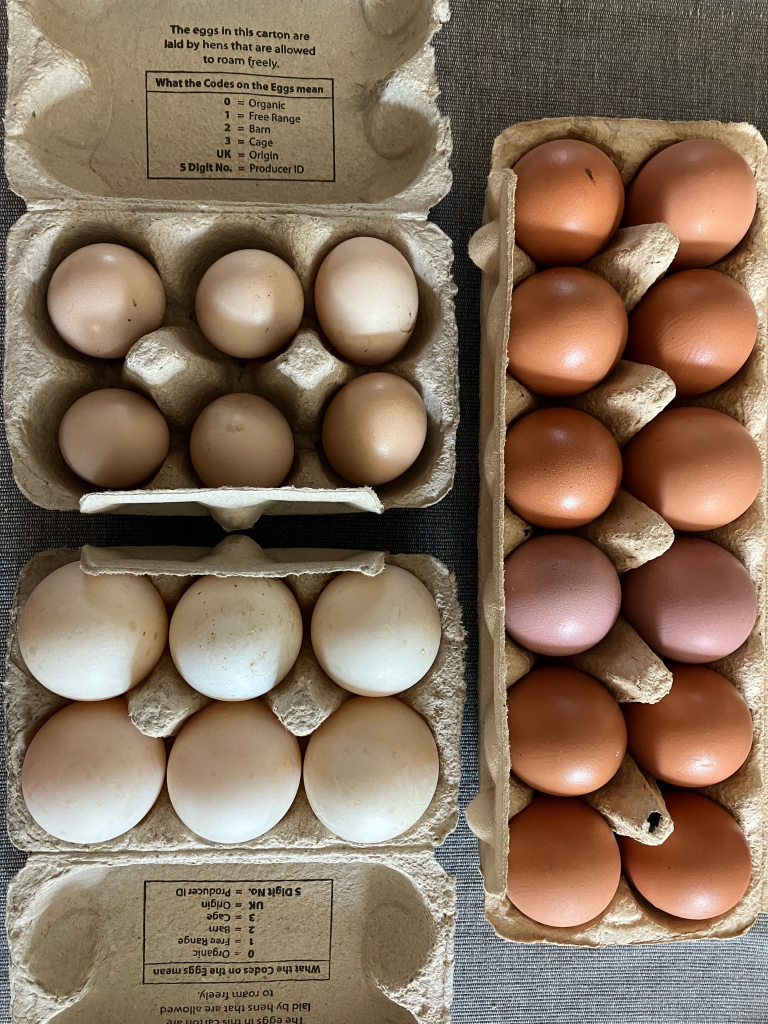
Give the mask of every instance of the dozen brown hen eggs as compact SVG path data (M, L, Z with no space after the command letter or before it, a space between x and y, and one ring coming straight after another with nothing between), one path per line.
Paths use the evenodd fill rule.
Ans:
M751 859L746 837L729 811L699 790L722 782L740 769L750 753L754 733L749 707L734 683L708 666L742 647L755 625L758 609L755 587L744 565L722 545L700 536L747 514L761 489L763 461L749 430L700 398L730 380L747 363L756 341L758 317L746 287L714 265L729 254L749 230L756 210L756 181L744 158L718 141L694 139L673 144L650 157L625 190L618 169L605 152L584 141L569 139L543 143L515 163L515 241L538 266L511 294L508 372L535 396L537 408L511 423L505 445L505 498L510 508L535 528L536 535L513 551L505 562L506 629L512 640L540 657L539 663L507 692L511 772L535 792L531 803L509 821L508 897L516 908L535 921L553 927L579 926L600 917L614 900L622 870L641 899L677 919L704 920L720 916L740 901L751 880ZM594 647L612 630L620 612L672 673L671 690L655 704L619 703L598 680L559 661ZM611 375L621 357L662 369L675 383L677 399L620 449L608 427L570 402ZM607 245L618 228L664 222L680 241L668 274L652 286L628 317L622 299L609 282L582 265ZM600 813L580 798L611 781L627 753L659 785L675 829L659 846L615 835ZM676 539L664 553L621 576L598 546L572 532L604 514L622 487L673 527Z

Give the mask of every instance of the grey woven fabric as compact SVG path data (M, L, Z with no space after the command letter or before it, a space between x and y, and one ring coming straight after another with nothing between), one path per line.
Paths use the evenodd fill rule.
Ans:
M767 133L768 0L505 0L453 0L453 20L435 41L443 107L451 115L455 144L453 193L434 211L434 219L455 241L461 347L462 422L458 440L458 471L454 491L440 504L423 512L391 511L382 516L264 518L251 533L263 546L326 545L433 553L457 574L469 640L467 679L469 693L463 743L462 807L476 792L476 546L479 276L465 255L468 239L481 220L484 185L492 139L513 121L573 113L691 119L749 120ZM459 879L459 911L456 944L454 1021L469 1024L585 1024L653 1022L658 1024L768 1022L768 925L764 917L745 938L728 942L598 950L527 947L501 943L484 920L475 843L464 821L437 854L442 865ZM173 543L212 544L221 538L221 530L209 519L84 516L46 512L30 505L14 487L5 439L0 440L0 638L5 636L11 599L18 570L35 551L60 545ZM3 886L24 860L0 834L0 882ZM6 189L0 193L0 230L4 233L24 208ZM7 971L0 972L0 1021L9 1020ZM7 964L7 949L2 945L0 959Z

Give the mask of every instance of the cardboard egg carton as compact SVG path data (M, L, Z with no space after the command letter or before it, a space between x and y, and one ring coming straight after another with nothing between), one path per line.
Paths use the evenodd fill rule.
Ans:
M262 549L247 536L233 534L214 548L57 549L36 555L22 570L13 606L5 687L8 773L8 829L14 843L32 854L12 886L9 905L14 1021L43 1024L66 1009L77 1024L147 1020L163 1006L206 1005L264 1007L263 1012L290 1011L329 1024L341 1019L447 1021L451 995L454 883L434 861L434 850L455 826L458 814L459 744L464 696L464 636L453 574L432 556L321 549ZM170 613L186 588L203 575L283 578L298 600L304 620L304 641L299 658L285 680L262 698L293 734L306 737L350 696L322 673L309 643L310 614L323 587L340 571L357 571L374 576L390 563L404 567L423 582L437 603L443 635L435 664L419 683L397 696L427 719L441 758L437 790L428 810L410 830L382 845L351 844L332 835L312 814L302 786L287 816L267 834L244 844L216 844L195 835L175 816L165 788L149 815L121 838L78 847L45 834L26 811L19 783L25 750L39 725L67 702L36 682L24 665L17 639L18 617L34 587L53 570L77 559L86 573L146 575L158 589ZM124 696L134 723L149 735L171 738L191 714L211 701L191 689L178 675L167 651L149 678ZM55 953L64 947L73 951L66 959Z
M760 134L750 125L709 122L672 122L574 117L515 124L495 139L483 225L471 240L470 255L482 271L481 428L481 479L479 533L480 597L480 792L468 809L467 818L479 839L480 861L485 884L487 918L501 937L514 941L567 943L594 946L736 936L749 928L764 905L765 810L763 793L766 654L764 645L766 536L765 485L752 507L731 525L699 535L722 545L744 562L758 591L759 615L751 636L733 655L711 666L736 684L753 714L755 741L747 762L727 781L703 791L730 811L744 831L752 853L753 877L746 895L732 911L712 921L690 922L661 913L631 888L623 874L614 901L600 917L577 928L551 928L537 924L518 912L506 896L508 821L529 803L533 792L510 774L506 690L534 666L538 658L512 642L504 628L504 558L537 531L504 505L504 440L509 423L540 405L570 405L594 415L609 428L621 447L669 404L702 405L725 412L744 425L757 442L766 465L766 405L768 401L768 238L768 151ZM539 268L514 242L515 176L511 168L524 153L546 141L571 137L592 143L612 157L626 186L649 156L678 140L713 137L742 154L756 175L758 197L757 214L745 239L717 268L745 285L757 307L759 322L757 344L747 363L729 382L703 396L678 401L672 380L659 369L622 360L606 379L586 393L569 398L543 399L533 395L506 371L512 288ZM594 648L562 661L599 679L619 701L656 702L668 692L672 675L621 615L607 637ZM652 284L668 270L679 242L665 224L620 228L607 247L584 265L616 287L629 313ZM593 522L575 531L604 550L620 574L664 553L675 537L667 522L622 489L608 510ZM627 756L615 778L600 791L583 798L602 813L614 831L647 843L662 842L673 828L656 783Z
M431 36L449 15L445 0L392 3L335 0L321 13L296 0L259 5L259 23L303 24L315 54L254 58L252 37L225 36L243 63L184 78L200 55L191 43L214 47L213 37L191 31L169 36L169 25L188 18L154 4L136 36L134 7L116 10L102 27L97 0L86 2L83 17L91 10L90 33L71 34L70 16L49 0L38 6L38 22L22 0L11 0L7 146L8 180L30 207L8 236L5 422L17 484L30 501L47 508L140 514L212 515L226 530L250 528L261 515L381 511L391 507L425 507L441 499L453 484L458 416L457 333L454 313L451 241L425 217L450 186L448 122L438 113ZM413 335L400 355L375 370L397 373L412 384L424 400L428 421L426 445L414 465L395 481L375 488L353 486L337 475L324 457L320 438L323 415L334 393L367 369L340 357L322 334L313 306L314 279L323 259L337 243L360 234L382 238L396 247L412 265L419 288L419 312ZM99 360L74 351L56 334L47 313L46 292L53 271L68 254L85 245L107 241L130 246L155 264L166 290L167 306L162 327L134 343L124 360ZM272 356L249 362L233 360L205 340L194 318L194 296L201 277L216 259L242 247L273 251L295 269L305 292L304 320L292 341ZM121 491L94 490L67 467L58 448L58 425L71 404L89 391L112 386L137 390L156 402L172 430L170 453L154 477L142 487ZM189 458L188 437L197 415L216 397L244 390L271 400L289 420L297 451L287 479L277 488L205 488ZM258 162L244 160L244 174L211 170L171 174L170 153L184 160L194 153L228 152L221 140L255 128L264 103L284 103L285 117L302 116L301 126L266 125L279 152L303 153L305 172L283 180L258 174ZM204 20L218 29L251 23L252 4L214 3ZM222 134L223 99L232 103L232 134ZM314 101L289 95L285 89L324 90ZM121 39L127 34L136 45L127 68ZM280 67L266 74L256 60L270 60ZM348 43L337 46L340 24ZM220 49L209 60L224 61Z

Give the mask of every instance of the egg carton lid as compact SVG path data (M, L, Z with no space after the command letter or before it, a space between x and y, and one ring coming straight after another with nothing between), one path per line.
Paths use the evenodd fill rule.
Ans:
M181 3L140 1L128 4L112 0L80 0L73 6L52 0L9 0L9 50L5 166L11 186L33 208L58 208L75 204L114 205L203 210L245 204L274 208L288 205L343 213L361 207L422 218L449 191L450 122L439 112L431 37L450 16L448 0L332 0L312 5L296 0L209 0L202 18Z

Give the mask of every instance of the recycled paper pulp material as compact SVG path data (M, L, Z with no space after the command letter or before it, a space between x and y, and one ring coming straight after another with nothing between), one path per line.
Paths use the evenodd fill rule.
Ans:
M9 236L7 281L6 424L17 483L30 500L46 508L141 514L212 515L226 530L249 528L263 514L334 513L432 505L453 485L458 415L457 343L451 241L425 217L450 188L450 129L438 109L431 36L449 16L446 0L337 0L315 8L296 0L266 0L257 7L239 0L196 8L83 0L63 5L57 0L10 0L9 85L6 118L6 156L10 184L30 205ZM413 268L419 288L419 312L414 334L400 355L372 371L392 371L412 383L424 400L428 419L426 444L415 464L395 481L376 488L351 486L333 471L322 453L320 424L332 395L366 369L340 357L324 337L313 309L314 280L323 258L339 242L357 235L374 235L398 247ZM156 266L166 288L167 306L162 327L135 342L124 360L100 360L77 353L58 337L47 314L46 291L54 268L72 251L95 242L117 242L141 252ZM242 247L273 251L295 269L305 291L305 315L297 334L283 349L264 359L242 363L221 353L202 336L194 317L194 296L201 277L216 259ZM154 399L172 430L170 453L154 478L140 488L124 491L92 490L64 464L57 442L60 421L72 402L93 389L126 386ZM241 390L262 395L284 412L294 434L296 457L284 484L276 488L205 488L192 467L187 442L196 416L216 397Z
M537 531L505 506L503 454L507 425L542 402L507 373L508 328L512 287L536 271L536 265L514 242L515 175L511 168L524 153L546 141L569 137L595 144L612 158L626 185L649 157L674 142L694 138L716 138L742 154L755 174L758 194L757 214L745 240L716 268L744 284L755 303L759 319L758 342L746 365L727 383L703 396L678 400L671 379L659 369L622 360L608 378L584 394L556 402L584 410L604 422L621 446L669 404L707 406L734 416L753 435L766 461L768 243L765 226L768 207L768 165L765 141L751 125L710 122L672 122L575 117L514 124L495 140L486 199L485 222L472 239L469 253L482 271L481 430L481 482L479 527L480 705L480 792L467 811L468 821L478 837L488 919L501 937L515 941L567 943L592 946L740 935L749 928L764 905L765 810L763 793L766 660L764 645L766 536L765 485L752 507L731 525L700 535L722 545L743 561L758 591L760 613L750 638L733 655L711 666L735 683L752 710L755 733L754 747L745 765L727 781L703 791L729 810L744 831L752 853L753 875L747 894L732 911L712 921L689 922L661 913L633 891L623 876L616 897L601 917L577 928L548 928L519 913L506 896L508 820L530 803L531 790L510 774L506 690L536 664L536 656L514 644L504 631L503 561L509 553ZM619 701L658 702L670 688L672 675L621 616L606 638L592 649L565 661L601 681ZM665 224L621 228L605 249L584 265L616 287L629 312L672 262L679 242ZM662 554L672 543L675 533L659 515L621 489L607 512L576 532L603 549L620 574ZM613 781L585 799L602 813L615 832L652 844L663 842L673 827L657 785L627 756Z
M181 1006L216 1006L199 1014L227 1014L240 1021L279 1011L304 1024L338 1024L339 1014L380 1024L449 1021L455 884L434 861L433 850L455 826L458 814L459 742L464 696L463 665L464 637L454 578L444 565L430 556L322 549L262 549L249 537L233 534L213 549L161 547L46 551L34 557L22 570L13 607L6 680L9 830L14 843L32 854L12 886L9 907L14 1022L44 1024L62 1011L79 1024L102 1024L107 1004L114 1024L131 1024L138 1019L185 1019ZM422 581L437 602L443 637L434 666L419 683L397 696L426 718L438 746L441 768L435 797L417 825L382 846L346 843L323 828L310 809L302 786L288 815L269 833L245 844L221 845L197 837L176 818L165 788L154 808L133 830L109 842L80 847L48 836L29 816L20 790L20 771L26 749L37 727L66 702L41 686L26 668L17 642L18 617L33 587L58 567L78 560L86 573L146 575L172 610L187 586L203 575L282 578L297 598L304 618L304 643L296 664L284 681L262 698L294 735L307 736L350 695L323 674L309 644L309 622L316 598L332 577L343 570L375 575L388 563L402 566ZM167 652L156 670L125 696L133 722L148 735L172 737L192 713L209 702L180 679ZM63 947L74 951L66 959L54 954Z

